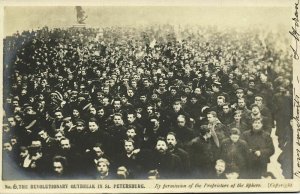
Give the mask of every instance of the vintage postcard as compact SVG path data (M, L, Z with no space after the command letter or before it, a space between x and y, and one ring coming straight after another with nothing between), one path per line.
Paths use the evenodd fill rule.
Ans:
M298 14L299 0L278 1L272 0L250 2L217 0L187 1L172 0L162 1L147 0L137 1L67 1L63 2L19 1L1 0L1 12L1 61L1 140L0 193L140 193L233 192L300 192L300 95L299 18Z

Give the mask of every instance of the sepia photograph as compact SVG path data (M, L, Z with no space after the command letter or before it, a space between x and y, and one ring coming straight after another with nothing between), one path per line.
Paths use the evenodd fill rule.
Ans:
M299 191L300 166L299 121L300 108L298 71L300 66L297 48L299 39L298 28L298 1L267 1L263 4L238 1L192 1L182 2L173 0L164 2L154 1L128 2L107 1L87 3L73 2L62 4L30 4L4 1L1 6L2 42L2 108L1 112L2 142L1 191L9 193L40 192L89 192L93 193L110 192L184 192L243 191Z

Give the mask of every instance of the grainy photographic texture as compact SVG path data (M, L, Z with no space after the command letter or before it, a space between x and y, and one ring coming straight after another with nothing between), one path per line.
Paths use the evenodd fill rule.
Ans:
M227 179L257 180L262 179L293 179L293 98L293 60L297 60L297 44L291 43L291 38L298 39L297 29L291 28L294 6L293 2L285 5L272 6L221 4L211 5L160 5L152 6L148 4L113 6L70 5L66 6L4 6L3 62L2 178L4 182L10 180L115 180L121 183L129 180L146 181L150 179L156 182L170 180L202 180L215 179L218 184L184 185L193 191L202 188L226 188ZM145 184L93 185L77 185L27 186L26 189L99 188L133 188L146 189ZM167 189L184 188L184 186L156 185L151 189ZM254 184L248 188L260 187ZM269 184L268 188L276 187Z

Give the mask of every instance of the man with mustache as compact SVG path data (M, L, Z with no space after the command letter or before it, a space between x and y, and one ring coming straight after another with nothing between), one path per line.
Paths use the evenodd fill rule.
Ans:
M176 134L172 132L169 132L166 137L168 147L168 151L173 154L177 155L180 159L182 164L182 168L180 170L181 172L179 173L183 176L187 176L189 174L190 168L190 163L189 154L183 149L178 147Z
M181 165L180 158L176 155L167 151L167 149L168 149L166 140L162 137L159 137L156 144L155 150L153 154L152 161L151 169L149 170L156 170L160 173L160 178L164 179L165 178L178 178L179 173L179 169L183 168L182 167Z

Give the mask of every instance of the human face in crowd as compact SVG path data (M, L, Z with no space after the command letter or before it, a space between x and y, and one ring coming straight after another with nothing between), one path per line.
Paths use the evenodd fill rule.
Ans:
M96 122L92 121L94 122L89 122L89 124L88 124L90 132L94 132L98 130L99 128Z
M244 99L238 99L238 103L237 103L239 108L241 109L245 108L246 104Z
M167 149L167 147L166 142L162 140L158 140L156 145L156 149L158 152L163 154L166 153Z
M229 113L230 109L228 105L224 105L223 107L223 111L225 114Z
M19 107L19 101L15 100L13 100L12 103L13 107Z
M174 135L173 134L169 134L169 136L168 134L166 139L167 141L168 147L170 150L174 149L177 144L177 141Z
M132 89L129 89L127 93L127 94L129 97L133 97L134 95L134 93Z
M115 115L113 119L114 124L117 126L123 125L123 121L121 117L122 116L116 115Z
M186 122L185 118L179 116L177 119L177 123L179 127L184 127L186 123Z
M79 132L83 131L84 129L83 123L82 125L81 123L76 125L76 130Z
M128 114L127 117L128 123L130 123L130 124L134 122L136 118L135 118L134 114Z
M171 89L171 95L174 96L176 95L177 91L175 89Z
M226 101L222 98L218 98L217 101L218 106L222 106L225 102Z
M106 106L110 104L109 99L107 98L103 98L103 101L102 102L104 106Z
M196 104L197 102L197 98L193 97L192 97L190 101L191 101L192 104Z
M175 112L179 112L181 108L181 106L180 102L175 102L173 105L173 109Z
M73 109L73 117L75 118L79 118L80 114L78 110L77 109Z
M144 103L145 103L147 99L145 95L141 95L143 96L140 96L140 101Z
M96 113L97 113L95 108L93 107L91 107L89 111L90 114L92 115L96 115Z
M31 144L33 147L41 147L42 143L41 145L41 141L37 140L33 140Z
M263 99L260 97L255 97L255 102L253 102L259 106L261 106L263 103Z
M118 110L121 108L121 101L114 101L114 108Z
M104 162L99 162L97 165L97 169L100 174L104 175L108 173L109 169L106 163Z
M168 78L172 78L174 74L172 73L174 72L168 72L167 76Z
M215 122L216 118L211 114L207 114L207 119L209 123L211 123Z
M236 134L231 134L230 137L231 141L235 143L239 140L240 135Z
M158 98L157 94L152 94L151 98L152 100L156 100Z
M148 106L147 108L147 112L149 115L153 114L153 107L152 106Z
M234 115L234 119L237 123L238 122L241 120L241 114L236 114Z
M104 109L102 108L97 111L97 115L100 117L103 117L105 113Z
M131 84L131 85L133 88L137 88L137 82L136 81L132 81Z
M194 93L198 95L202 94L201 93L201 89L199 88L195 88Z
M11 152L12 151L12 147L11 143L7 142L3 144L3 149L6 151Z
M254 81L250 81L249 84L249 88L254 88L255 86L255 85Z
M103 93L107 95L108 93L109 95L109 87L104 87L103 89Z
M42 131L41 131L38 133L41 139L46 140L48 137L47 131L46 133L43 129Z
M144 80L143 85L144 83L144 87L148 88L150 85L149 81L148 80Z
M10 117L9 116L8 121L10 127L15 127L16 126L16 122L14 118L15 117Z
M260 114L260 111L258 107L257 106L253 106L255 107L252 107L251 112L252 110L252 114L256 115Z
M259 120L255 120L252 125L254 130L255 131L257 131L261 130L262 126L263 126L261 121Z
M215 167L216 173L219 175L223 173L224 173L225 169L226 166L224 161L217 161Z
M101 158L104 154L103 149L102 151L100 147L93 147L93 149L95 153L97 158Z
M121 99L122 104L126 104L128 101L128 100L124 95Z
M136 133L134 129L128 129L126 133L127 137L130 138L134 138L136 135Z
M64 125L66 129L70 129L73 125L73 123L71 119L69 120L64 121Z
M55 119L58 121L62 121L63 117L62 112L55 112Z
M63 137L64 139L64 135L60 132L59 132L54 135L56 136L54 136L56 141L60 141Z
M28 150L29 149L25 149L20 152L20 157L23 158L27 157L29 153Z
M134 148L133 143L129 141L125 141L125 145L124 145L126 153L129 154L131 154L133 152Z
M54 172L58 174L58 175L62 175L64 170L64 168L61 162L53 162L53 168Z
M62 140L60 141L61 147L61 148L65 150L69 150L71 147L70 141L67 139Z
M241 91L238 91L236 94L237 98L239 99L243 97L244 95L245 94Z

